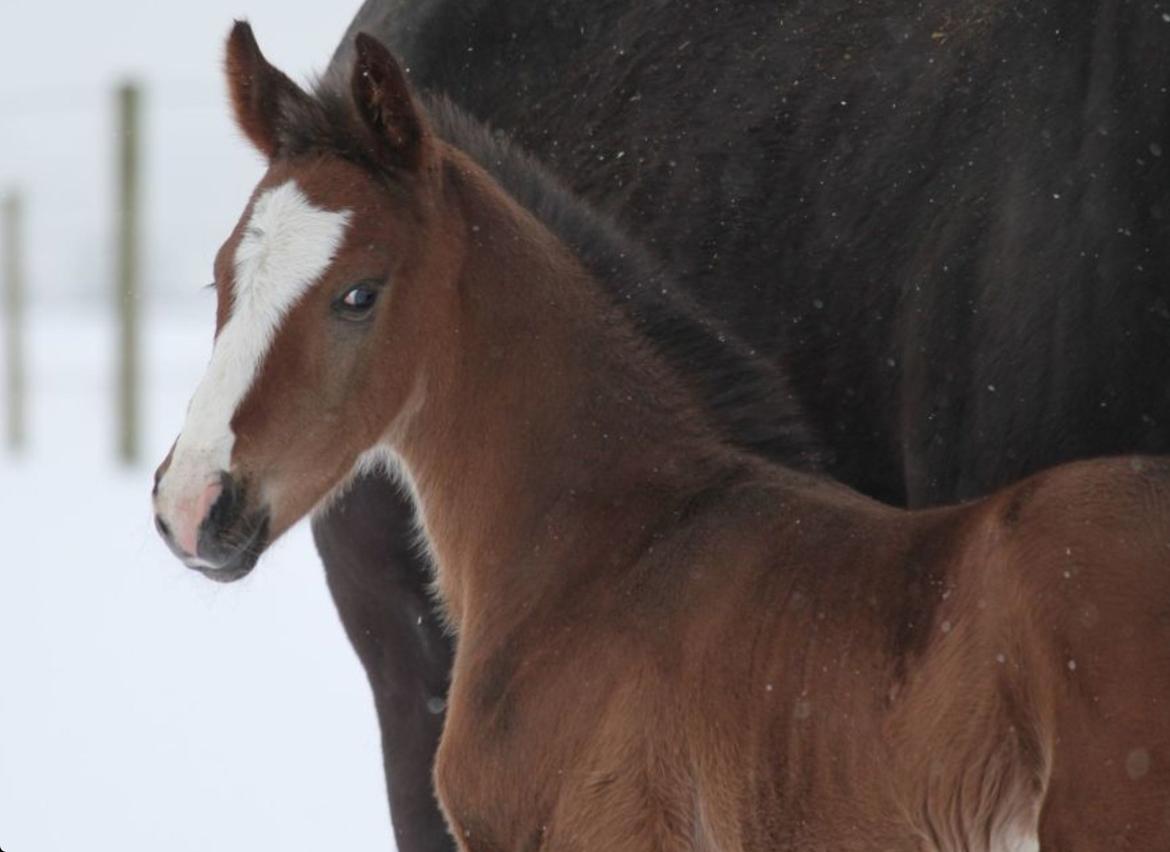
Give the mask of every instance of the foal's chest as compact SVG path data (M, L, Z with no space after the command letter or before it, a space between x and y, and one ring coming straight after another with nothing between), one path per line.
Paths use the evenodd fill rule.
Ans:
M546 653L512 655L499 653L456 673L451 692L450 710L436 762L436 789L452 829L464 849L482 852L549 849L566 850L643 848L629 845L637 833L620 814L621 809L642 798L630 788L631 764L639 739L614 709L624 702L613 673L595 677L587 655L550 658Z

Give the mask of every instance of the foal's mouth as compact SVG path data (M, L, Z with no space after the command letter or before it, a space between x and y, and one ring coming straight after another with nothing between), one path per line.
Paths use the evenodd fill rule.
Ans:
M201 542L200 555L196 557L188 557L183 560L188 567L199 572L209 579L222 583L230 583L241 579L251 572L268 545L269 516L265 513L249 519L236 533L209 543L205 541Z

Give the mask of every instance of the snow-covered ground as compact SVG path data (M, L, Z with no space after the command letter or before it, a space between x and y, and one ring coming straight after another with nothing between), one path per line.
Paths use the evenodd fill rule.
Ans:
M112 333L104 315L63 311L60 303L34 313L30 329L32 446L21 460L0 455L0 847L9 852L185 852L242 852L392 849L375 718L366 681L338 623L306 525L296 529L266 555L252 576L235 585L219 586L180 566L154 534L149 507L150 475L178 428L189 395L209 353L214 298L210 295L182 312L157 305L146 321L145 445L143 465L125 470L113 463Z
M183 568L157 540L149 510L150 475L175 434L209 350L214 297L197 289L211 279L212 261L264 167L232 124L222 81L223 41L234 17L250 17L267 55L299 81L325 64L360 3L291 4L278 0L207 0L199 5L109 0L100 4L8 3L0 16L0 194L17 187L25 198L25 259L31 315L31 447L22 460L0 455L0 847L7 852L146 851L392 850L376 725L367 685L333 610L307 528L295 529L242 583L222 588ZM112 412L113 339L108 316L114 225L113 87L127 77L143 83L142 290L152 311L145 325L145 448L142 465L129 471L114 464Z

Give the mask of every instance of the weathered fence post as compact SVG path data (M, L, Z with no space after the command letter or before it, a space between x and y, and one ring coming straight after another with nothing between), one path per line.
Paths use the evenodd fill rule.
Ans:
M118 313L118 381L117 394L118 450L121 461L126 464L134 464L139 458L139 353L138 304L140 291L139 244L140 127L139 120L141 95L137 84L129 82L120 86L117 92L117 107L118 159L116 304Z
M4 262L3 282L6 353L6 442L11 452L18 453L23 449L26 441L25 421L24 294L22 244L22 222L23 208L19 194L15 190L8 193L3 201L2 250Z

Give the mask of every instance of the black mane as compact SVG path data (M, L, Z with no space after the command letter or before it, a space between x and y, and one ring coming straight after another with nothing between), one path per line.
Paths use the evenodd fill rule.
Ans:
M704 402L727 442L800 470L818 470L822 465L822 449L788 381L780 369L753 352L715 319L703 313L650 254L623 234L615 223L567 190L544 166L516 145L445 98L432 97L425 104L434 133L481 165L506 191L569 247L635 326ZM334 82L318 84L313 97L285 110L285 121L281 131L281 154L289 158L322 152L340 156L377 175L387 177L366 152L362 132L349 99Z

